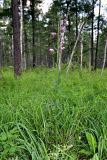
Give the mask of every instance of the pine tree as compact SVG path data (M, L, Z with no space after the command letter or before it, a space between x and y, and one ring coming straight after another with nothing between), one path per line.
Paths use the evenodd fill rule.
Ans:
M12 0L12 11L13 25L13 39L14 53L14 70L15 76L17 76L21 75L21 53L20 38L20 20L18 8L19 4L18 2L20 1L17 0Z

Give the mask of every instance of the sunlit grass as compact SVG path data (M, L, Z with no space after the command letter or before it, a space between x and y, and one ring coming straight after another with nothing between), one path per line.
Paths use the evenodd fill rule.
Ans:
M102 77L100 71L89 73L86 69L82 72L74 71L70 73L67 78L64 70L61 76L61 83L57 84L57 69L40 69L30 70L26 72L19 78L15 79L12 71L5 69L3 72L3 78L0 82L0 149L0 159L2 160L12 157L27 160L27 159L38 160L50 160L48 159L57 160L75 160L84 159L88 160L98 156L99 160L107 159L107 152L106 148L107 144L107 89L107 71L105 71ZM92 149L89 145L86 135L87 132L92 134L95 138L96 143L95 154ZM94 140L92 138L90 141Z

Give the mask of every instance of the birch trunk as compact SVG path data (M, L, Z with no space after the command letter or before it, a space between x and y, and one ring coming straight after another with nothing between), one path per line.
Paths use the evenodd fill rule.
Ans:
M99 34L100 26L100 22L101 8L101 0L99 0L99 12L98 16L97 29L97 40L96 47L95 60L95 66L94 68L96 71L97 67L97 61L98 57L99 43Z
M73 57L78 43L81 33L83 29L85 23L82 23L80 30L80 31L77 38L74 46L71 54L69 62L67 68L67 72L65 73L68 73L71 66Z
M103 62L102 71L101 75L102 75L104 70L106 61L107 55L107 40L106 38L105 47L104 54L104 58Z

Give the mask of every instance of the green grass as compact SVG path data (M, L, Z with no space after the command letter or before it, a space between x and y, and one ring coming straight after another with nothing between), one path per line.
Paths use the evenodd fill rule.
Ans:
M107 159L107 71L105 71L102 77L100 71L89 73L85 69L81 74L77 71L71 72L69 76L66 78L64 70L61 76L61 82L58 86L57 81L57 71L54 69L49 70L47 69L40 69L30 70L24 73L19 79L15 80L13 77L13 71L4 69L3 72L3 78L0 82L0 160L6 160L10 158L24 160L92 160L103 160Z

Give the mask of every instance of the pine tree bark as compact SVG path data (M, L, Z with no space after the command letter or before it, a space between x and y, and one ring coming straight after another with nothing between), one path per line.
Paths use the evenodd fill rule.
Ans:
M35 0L31 0L31 9L32 23L32 45L33 59L33 67L37 66L36 65L36 61L35 48Z
M93 64L94 60L93 62L94 58L94 0L93 0L92 5L92 15L91 28L92 26L91 31L91 70L93 70L94 62Z
M24 50L24 37L23 39L24 35L23 33L24 25L24 18L23 20L24 14L24 7L22 1L23 0L20 0L20 39L21 53L21 58L22 66L22 70L25 70L26 68L26 58Z
M21 75L21 54L20 39L20 18L18 10L19 3L18 5L19 1L20 0L12 0L12 11L13 25L13 42L14 56L14 72L15 76L17 76Z

